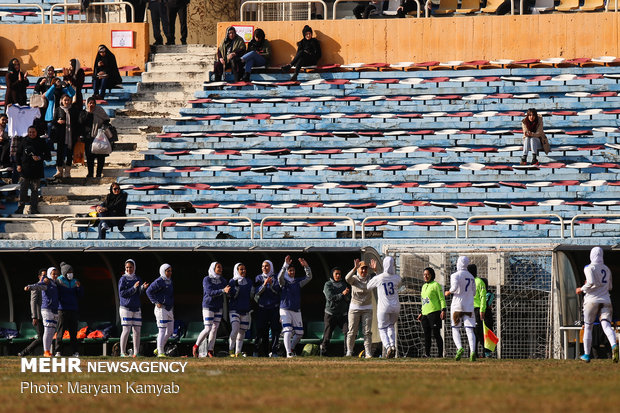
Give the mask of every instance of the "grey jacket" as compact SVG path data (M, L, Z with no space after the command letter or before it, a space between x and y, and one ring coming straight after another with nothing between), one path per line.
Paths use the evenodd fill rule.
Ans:
M31 319L42 319L41 309L42 303L42 296L41 291L37 290L30 290L30 297Z
M365 306L372 305L372 291L367 289L367 283L374 275L369 273L366 279L362 279L357 273L356 269L354 268L346 275L345 280L351 287L351 306Z

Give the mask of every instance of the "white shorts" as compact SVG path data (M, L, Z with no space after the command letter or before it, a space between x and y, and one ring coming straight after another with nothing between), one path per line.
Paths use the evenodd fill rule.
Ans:
M136 311L132 311L124 307L119 307L119 312L121 320L121 326L135 326L140 327L142 324L141 310Z
M57 327L58 319L58 313L53 313L51 310L47 309L41 309L41 311L43 322L43 326L47 328L55 328Z
M157 322L158 328L173 328L174 324L174 316L172 310L168 311L163 307L160 308L155 305L154 312Z
M297 335L303 335L304 332L302 320L300 311L293 311L284 309L280 309L279 312L282 325L282 332L290 332L294 330Z
M209 308L204 308L202 309L203 321L203 322L206 328L207 327L213 326L214 322L215 323L219 325L222 319L222 311L215 312L208 309Z
M459 311L460 315L458 322L455 323L454 315L455 311L451 309L451 316L450 318L452 327L459 327L462 325L467 328L475 328L476 323L474 313L474 311L471 312L469 316L462 313L465 313L461 311Z
M394 326L397 322L399 313L397 312L378 312L377 317L378 327L379 329L383 329Z
M590 324L594 323L598 315L599 321L606 320L611 323L612 319L613 308L611 303L584 303L584 309L583 307L584 316L584 320L586 324Z
M240 314L235 311L230 311L229 314L229 319L231 323L238 322L240 326L239 328L243 330L248 330L250 325L250 314L248 313L244 314Z

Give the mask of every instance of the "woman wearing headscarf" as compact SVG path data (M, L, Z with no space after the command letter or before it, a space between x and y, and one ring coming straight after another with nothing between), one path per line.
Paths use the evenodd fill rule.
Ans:
M29 86L28 74L21 71L20 61L16 58L12 58L9 62L7 69L7 73L5 77L6 92L5 93L5 111L9 104L18 104L24 107L27 103L27 97L26 92L28 84Z
M354 268L346 275L345 280L351 287L351 301L348 314L348 331L346 339L347 345L347 356L353 356L355 342L361 323L364 339L364 352L366 358L372 358L372 321L373 317L372 296L372 292L367 289L368 282L371 278L368 265L363 261L356 259L354 261ZM376 271L376 262L373 258L371 261L371 268Z
M425 356L430 358L431 346L431 333L435 340L438 352L438 357L443 357L443 340L441 334L442 322L445 318L446 310L446 304L442 286L435 280L435 272L433 268L429 267L424 269L423 276L425 283L422 287L421 294L421 312L416 319L421 322L424 333Z
M457 349L455 360L459 361L462 357L464 353L464 349L462 345L460 329L461 325L465 327L468 342L470 349L470 361L476 361L476 339L474 330L476 321L474 314L474 298L476 289L474 276L466 269L471 262L467 256L459 256L457 263L457 271L450 276L450 289L444 293L445 297L452 296L451 307L451 323L453 340Z
M271 343L269 349L269 356L277 357L279 348L279 339L281 331L279 308L280 303L281 289L277 281L274 276L274 268L271 260L264 260L261 267L262 273L256 276L254 285L256 293L255 300L258 304L255 321L257 334L255 340L255 351L258 353L264 351L263 347L267 345L269 338L269 331L271 328Z
M269 63L271 51L270 45L268 41L265 37L265 33L262 29L258 28L254 31L253 38L248 45L248 52L241 57L241 62L245 65L244 69L245 73L243 77L243 81L249 82L252 67L267 66Z
M87 174L86 178L93 178L95 169L94 168L96 159L97 161L96 177L101 178L105 162L106 155L102 154L93 154L91 150L93 141L97 135L100 128L105 124L110 121L110 117L102 107L96 104L95 98L91 96L86 100L86 109L81 111L79 118L79 122L81 127L82 137L85 146L85 150L87 166Z
M157 344L157 348L154 353L159 357L166 357L165 352L165 346L174 329L174 316L173 312L174 300L174 292L171 278L172 274L172 266L166 263L160 266L159 272L160 276L148 286L146 293L148 298L155 306L154 311L158 328Z
M44 328L43 341L44 353L44 357L51 357L53 338L57 328L58 320L58 310L59 306L58 291L58 287L56 283L59 273L57 267L49 267L47 271L47 277L43 278L39 283L28 285L23 289L26 291L42 291L42 300L41 311Z
M53 122L54 138L57 143L57 155L56 164L57 172L53 178L71 178L71 171L73 155L73 148L79 135L79 124L78 119L79 113L72 108L71 99L68 95L63 95L60 100L60 106L55 109Z
M233 278L228 284L231 289L229 292L229 301L228 306L231 331L229 338L229 352L232 357L239 357L242 353L243 344L246 332L250 326L250 306L254 288L252 282L246 278L247 272L244 263L238 263L234 265L233 274Z
M69 67L63 69L64 74L63 81L74 88L75 92L73 99L73 106L81 110L83 106L83 101L82 88L84 83L85 77L84 71L81 67L79 60L74 58L69 60Z
M244 40L236 33L236 30L232 25L226 29L226 35L219 47L217 51L216 60L214 66L214 81L222 81L222 76L226 68L230 68L233 74L235 83L239 81L241 77L243 69L243 65L241 61L242 56L245 54L246 48Z
M97 206L96 210L99 217L126 217L127 193L121 190L120 186L116 181L110 185L110 191L101 205ZM118 226L119 231L123 231L125 223L125 220L107 220L101 219L99 223L99 239L105 239L107 230L115 226Z
M527 111L526 117L522 120L523 140L523 152L521 161L521 165L527 165L527 156L530 151L532 152L532 165L538 165L537 154L542 148L541 138L544 136L543 127L543 121L542 116L538 115L536 109L532 108Z
M291 63L283 66L282 69L283 72L288 72L292 66L295 66L295 72L290 81L296 81L299 73L302 67L316 65L321 56L321 50L319 41L315 38L313 38L313 30L309 25L305 25L302 31L303 37L297 44L297 52Z
M104 99L106 91L122 83L122 79L120 74L115 56L105 45L101 45L98 47L97 54L93 67L93 76L94 96L99 99Z
M194 357L198 357L198 350L201 343L207 338L208 358L214 358L214 349L217 333L222 317L222 312L225 294L229 292L231 288L222 276L223 270L221 263L217 262L211 262L208 272L208 275L203 278L203 292L202 311L204 326L195 343L192 350Z
M133 357L137 356L139 352L141 327L142 323L140 295L145 292L149 285L147 282L142 283L141 279L136 274L136 264L134 260L129 259L125 261L125 272L120 278L118 286L120 303L119 312L121 321L122 331L120 339L120 357L127 357L128 354L126 349L130 332L133 330Z
M54 82L54 80L56 77L55 72L55 68L51 65L49 65L44 69L43 74L44 76L38 79L34 87L34 93L44 94Z
M395 325L398 319L400 308L398 289L402 281L401 277L396 272L394 257L386 256L383 261L383 272L377 275L370 280L367 285L368 290L376 288L378 297L377 314L378 328L383 346L386 350L387 359L396 357L395 338Z

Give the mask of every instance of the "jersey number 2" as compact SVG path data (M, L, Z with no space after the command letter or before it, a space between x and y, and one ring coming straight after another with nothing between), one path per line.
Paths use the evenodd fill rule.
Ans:
M606 283L606 272L603 268L603 270L601 270L601 272L603 276L601 281L603 282L601 283Z

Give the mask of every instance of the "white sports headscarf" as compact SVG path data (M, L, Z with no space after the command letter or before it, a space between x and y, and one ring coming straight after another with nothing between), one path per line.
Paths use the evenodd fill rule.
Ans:
M169 268L171 268L171 265L165 263L161 265L159 270L160 276L166 279L168 279L169 278L165 275L165 271Z
M135 277L136 271L136 264L134 260L133 259L129 259L125 261L125 264L129 262L133 264L134 268L134 269L133 273L130 274L125 271L126 272L122 275L130 278L131 278Z
M239 266L244 265L243 263L236 263L234 267L233 274L233 280L235 280L236 281L238 285L244 285L248 282L246 278L241 276L238 271Z
M263 273L261 273L261 276L264 278L262 279L266 279L269 277L274 275L274 268L273 263L269 260L264 260L263 263L267 262L270 266L270 269L268 273L267 274Z
M55 267L49 267L47 271L47 278L52 279L52 271L57 270L57 268Z
M210 265L208 272L208 276L213 279L219 281L219 279L221 276L221 275L216 273L215 270L215 268L218 263L219 262L212 262Z
M603 259L603 251L601 247L593 247L591 251L590 256L591 264L595 265L596 264L604 264Z

